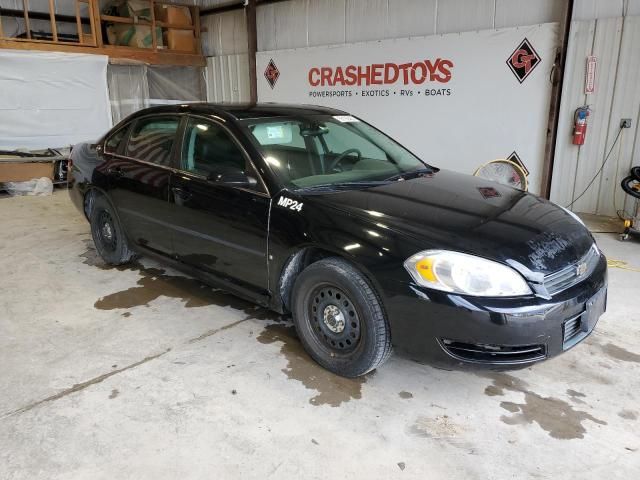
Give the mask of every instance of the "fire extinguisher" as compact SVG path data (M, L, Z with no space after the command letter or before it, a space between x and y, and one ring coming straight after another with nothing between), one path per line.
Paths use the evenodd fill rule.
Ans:
M573 139L572 143L575 145L584 145L585 139L587 128L587 119L590 114L590 110L588 106L583 106L576 109L574 116L574 124Z

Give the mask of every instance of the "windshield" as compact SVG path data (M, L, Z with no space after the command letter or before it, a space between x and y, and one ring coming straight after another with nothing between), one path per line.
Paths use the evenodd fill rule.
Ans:
M304 189L321 187L354 186L403 179L403 175L431 168L403 147L373 127L349 115L306 115L293 118L247 120L243 125L250 131L250 136L271 168L285 186L295 189Z

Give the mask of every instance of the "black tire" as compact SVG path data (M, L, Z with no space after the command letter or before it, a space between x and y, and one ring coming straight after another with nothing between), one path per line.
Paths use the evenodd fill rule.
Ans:
M294 285L292 297L292 310L294 323L299 337L305 349L314 360L328 370L341 376L352 378L366 374L384 363L392 355L391 337L389 327L381 301L373 288L361 272L345 260L332 257L313 263L300 273Z
M124 231L111 205L104 196L100 195L94 198L90 221L92 235L96 250L102 259L109 265L120 265L128 263L135 257L135 254L130 248Z
M627 176L622 180L621 185L622 189L628 194L636 198L640 198L640 191L633 188L639 181L633 176Z

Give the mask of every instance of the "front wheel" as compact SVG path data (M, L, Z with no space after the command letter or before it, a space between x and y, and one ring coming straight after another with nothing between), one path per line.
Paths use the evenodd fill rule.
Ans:
M356 377L366 374L384 363L392 353L390 330L380 299L362 273L347 262L338 258L328 258L312 264L301 272L294 285L292 306L294 323L298 334L305 349L317 363L336 374L346 377Z

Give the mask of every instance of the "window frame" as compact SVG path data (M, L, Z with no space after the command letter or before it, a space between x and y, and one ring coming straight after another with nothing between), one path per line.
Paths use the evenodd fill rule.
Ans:
M270 198L270 192L255 163L245 148L236 136L227 126L213 118L195 114L185 114L183 118L180 133L179 146L176 152L175 159L175 171L181 174L204 181L213 186L221 186L249 192ZM184 145L187 140L188 123L190 119L195 119L212 124L222 129L229 137L238 149L244 158L246 163L251 167L256 178L257 182L256 187L244 187L218 182L210 179L205 175L190 171L182 168L182 157L184 149Z

